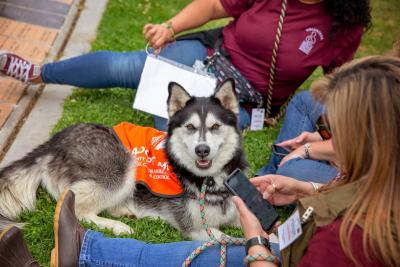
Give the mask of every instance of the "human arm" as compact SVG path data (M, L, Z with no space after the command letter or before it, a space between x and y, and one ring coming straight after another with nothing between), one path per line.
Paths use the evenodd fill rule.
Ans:
M276 145L284 147L290 150L294 150L308 142L315 142L323 140L318 132L310 132L304 131L298 136L294 138L286 140L282 142L276 144Z
M280 175L266 175L252 178L250 181L257 189L262 194L264 199L267 199L271 204L276 205L287 205L292 203L298 200L299 198L307 196L316 192L313 186L310 182L301 181L288 177ZM315 183L316 187L320 187L322 184Z
M174 34L177 34L181 32L201 26L211 20L220 18L229 17L229 15L222 5L220 0L194 0L184 8L176 15L168 21L172 27ZM143 29L143 33L148 41L150 46L157 50L161 48L174 37L171 30L167 28L167 24L146 24Z
M331 139L327 140L307 143L307 148L305 144L300 146L294 150L282 159L279 166L285 165L284 164L291 159L299 157L304 159L307 158L317 160L322 160L326 161L335 162L336 158L335 156L335 152L333 148ZM305 152L308 151L308 155L307 152Z
M340 242L339 235L341 220L340 219L334 221L330 224L318 227L315 233L309 242L306 252L302 259L297 264L299 267L326 266L353 266L354 264L344 251ZM238 197L234 197L233 200L240 214L241 223L246 240L259 235L264 236L264 233L257 219L246 206L242 200ZM380 262L374 258L368 258L364 250L359 248L363 246L362 239L362 230L360 227L356 226L351 233L351 239L352 253L361 265L359 266L379 266ZM253 255L258 253L262 253L268 255L273 255L266 247L257 245L249 248L249 255ZM251 263L251 267L276 266L275 264L263 261L258 261Z
M268 235L262 228L260 223L256 217L247 207L241 198L236 196L232 198L239 212L240 216L240 221L243 229L244 235L246 240L259 236L263 236L263 237L268 239ZM255 255L259 253L264 254L268 256L273 255L269 249L261 245L254 245L256 246L251 246L248 252L248 255ZM250 264L250 266L255 267L261 267L278 266L275 264L270 262L264 261L255 261Z

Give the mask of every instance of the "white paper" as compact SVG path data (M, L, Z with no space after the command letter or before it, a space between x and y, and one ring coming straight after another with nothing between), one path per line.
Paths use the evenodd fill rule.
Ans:
M140 83L137 90L135 99L133 104L133 108L155 115L165 118L168 118L167 108L168 90L168 84L173 81L181 85L190 95L202 97L213 95L217 81L215 78L201 74L195 73L193 68L183 65L175 66L180 63L174 63L167 59L160 57L161 56L148 55L145 64L142 74Z
M251 118L251 122L250 129L251 131L255 131L263 129L265 112L265 109L261 108L254 108L252 109Z
M284 249L292 243L299 237L300 237L302 233L302 229L299 212L297 209L282 225L278 227L278 234L280 251Z

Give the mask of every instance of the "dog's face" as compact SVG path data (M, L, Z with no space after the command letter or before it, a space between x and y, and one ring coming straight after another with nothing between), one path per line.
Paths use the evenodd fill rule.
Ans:
M179 85L173 82L169 86L168 111L170 119L168 129L168 151L169 155L177 164L198 176L215 176L220 174L223 168L236 154L241 148L240 133L237 126L237 119L239 112L239 107L237 98L234 89L234 84L232 80L227 80L219 86L213 96L209 97L192 97Z

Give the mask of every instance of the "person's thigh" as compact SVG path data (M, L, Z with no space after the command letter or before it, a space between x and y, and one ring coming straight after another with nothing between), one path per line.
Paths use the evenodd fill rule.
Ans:
M115 59L111 63L110 70L111 76L117 78L116 84L121 87L137 89L143 70L146 61L147 55L146 51L136 51L132 52L127 52L117 56L114 55ZM194 40L187 41L185 40L168 44L162 49L159 55L166 58L191 67L197 59L202 60L206 58L207 54L207 49L201 42ZM149 49L149 53L153 53L153 49Z
M309 91L303 91L296 94L290 102L287 108L283 123L275 143L279 143L296 137L305 131L312 132L316 130L315 123L324 111L324 107L313 99ZM257 176L276 173L279 164L283 157L273 154L272 153L269 162L265 165L257 172Z
M120 52L104 51L100 51L89 53L84 55L46 64L42 68L42 78L45 83L67 84L87 88L102 88L119 87L137 89L147 56L145 50L140 51ZM169 44L161 51L160 55L185 65L191 66L197 59L203 60L207 55L207 48L198 41L195 40L191 41L179 41Z
M177 62L183 64L187 66L192 66L196 60L204 60L207 56L207 49L200 41L194 40L181 40L183 41L178 41L169 44L164 47L159 54L161 56ZM151 48L149 51L152 52Z
M295 158L290 160L281 166L277 169L276 174L282 175L294 178L298 180L305 181L310 181L325 184L332 180L338 174L339 170L326 162L313 160L309 159Z
M276 144L277 143L293 138L305 131L312 132L316 130L315 124L318 119L324 111L324 107L313 99L311 93L308 91L303 91L296 94L290 102L287 108L284 120L279 134L276 140Z
M191 253L203 243L198 241L189 241L160 244L148 244L134 239L122 238L108 238L98 232L88 231L85 236L80 255L80 266L130 266L151 267L156 266L171 267L180 266ZM211 248L207 249L194 259L190 266L219 266L220 252L219 245ZM245 256L245 251L243 246L229 246L227 253L227 266L243 266L243 259Z
M149 249L143 254L142 258L153 258L150 260L143 260L142 264L147 264L142 266L161 266L159 262L166 263L161 265L164 266L169 267L181 266L188 256L203 244L205 242L195 241L188 241L182 242L150 245ZM192 267L219 266L220 262L220 246L213 246L202 251L197 257L193 259L190 265ZM231 267L240 266L240 267L244 266L243 261L245 254L245 250L243 246L229 246L227 250L227 262L226 266ZM175 252L171 255L171 251Z

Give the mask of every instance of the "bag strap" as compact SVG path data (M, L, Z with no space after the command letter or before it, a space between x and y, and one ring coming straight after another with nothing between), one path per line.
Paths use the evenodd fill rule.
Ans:
M283 26L284 18L286 14L287 4L287 0L282 0L282 4L281 11L276 32L274 45L272 53L271 63L269 76L268 91L266 105L265 120L266 124L270 125L274 125L283 114L286 107L281 108L280 112L276 116L272 118L269 117L270 115L272 103L273 87L275 77L275 73L277 58L278 51L281 38L282 30ZM283 105L286 106L288 101Z
M222 32L220 37L216 39L214 46L214 50L216 51L220 51L223 41Z

